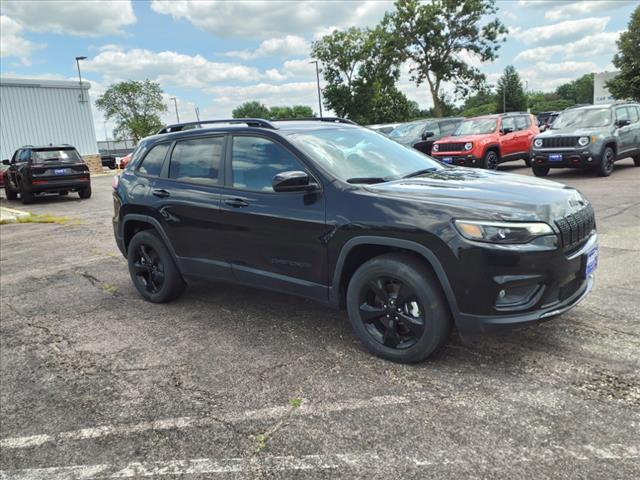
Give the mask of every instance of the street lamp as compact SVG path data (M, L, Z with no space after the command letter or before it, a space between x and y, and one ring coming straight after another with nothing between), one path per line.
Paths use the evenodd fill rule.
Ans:
M321 92L319 78L319 70L318 61L314 60L309 63L315 63L316 72L317 80L317 90L318 96L319 112L320 118L323 118L322 107L321 96Z
M82 60L86 60L88 58L85 56L76 56L75 59L76 60L79 79L80 89L80 101L81 103L85 101L84 98L84 92L82 84L82 79L81 75L80 64L79 62Z
M173 100L175 108L176 117L177 119L177 123L180 123L179 115L178 112L177 101L176 97L170 97L170 100Z

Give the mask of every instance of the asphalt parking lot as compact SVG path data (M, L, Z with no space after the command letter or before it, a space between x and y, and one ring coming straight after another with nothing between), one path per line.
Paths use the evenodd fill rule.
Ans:
M601 252L596 288L582 304L554 321L465 344L455 337L429 361L408 367L375 358L363 350L350 330L346 314L286 295L221 284L192 285L176 303L155 306L140 299L131 285L125 262L114 243L111 225L111 176L94 178L92 199L80 201L75 194L41 200L27 208L34 213L69 217L60 224L1 225L0 436L2 479L126 478L186 476L190 478L548 478L592 478L625 479L640 478L640 171L628 158L606 179L583 171L553 171L548 178L579 188L595 205ZM524 165L504 167L512 173L532 175ZM22 209L21 203L2 200L2 205Z

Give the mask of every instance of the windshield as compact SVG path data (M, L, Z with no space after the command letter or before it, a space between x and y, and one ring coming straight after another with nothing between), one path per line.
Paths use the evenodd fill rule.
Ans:
M472 119L463 121L453 135L454 136L458 136L480 134L488 134L494 132L497 127L497 119L493 118L486 118L482 119Z
M31 157L33 163L41 163L54 161L68 163L78 163L83 161L75 149L47 149L45 150L33 150Z
M415 172L428 169L439 170L445 168L440 163L412 148L406 147L378 134L366 129L337 127L288 134L288 139L314 161L331 173L344 181L358 179L375 178L381 181L397 179Z
M421 121L423 122L415 122L398 126L389 133L389 137L395 138L409 136L418 136L421 131L427 122Z
M553 129L574 128L605 127L611 123L611 113L609 108L600 108L596 109L590 108L588 109L582 109L568 110L560 114L553 123Z

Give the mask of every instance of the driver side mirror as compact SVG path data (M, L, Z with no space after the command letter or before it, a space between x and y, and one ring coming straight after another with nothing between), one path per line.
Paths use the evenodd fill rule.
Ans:
M501 129L501 134L504 135L511 133L514 131L513 128L506 127Z
M300 171L287 171L276 174L273 178L272 183L272 187L275 192L296 192L313 191L318 189L318 184L310 181L310 177L306 172Z
M423 139L421 140L426 140L429 138L434 136L434 132L430 131L427 131L423 132L421 138Z
M2 162L3 165L10 165L10 160L8 159L3 159Z
M617 120L616 122L616 126L619 128L626 126L631 124L631 121L628 119L624 119L622 120Z

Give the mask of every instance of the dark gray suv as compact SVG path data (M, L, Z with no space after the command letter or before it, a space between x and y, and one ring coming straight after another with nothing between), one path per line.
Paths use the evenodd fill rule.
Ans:
M615 161L625 158L632 157L636 166L640 166L640 104L625 101L607 105L597 105L568 109L562 112L548 130L537 136L532 143L531 160L533 171L536 176L545 176L551 168L575 168L594 169L601 176L609 176L613 170Z

